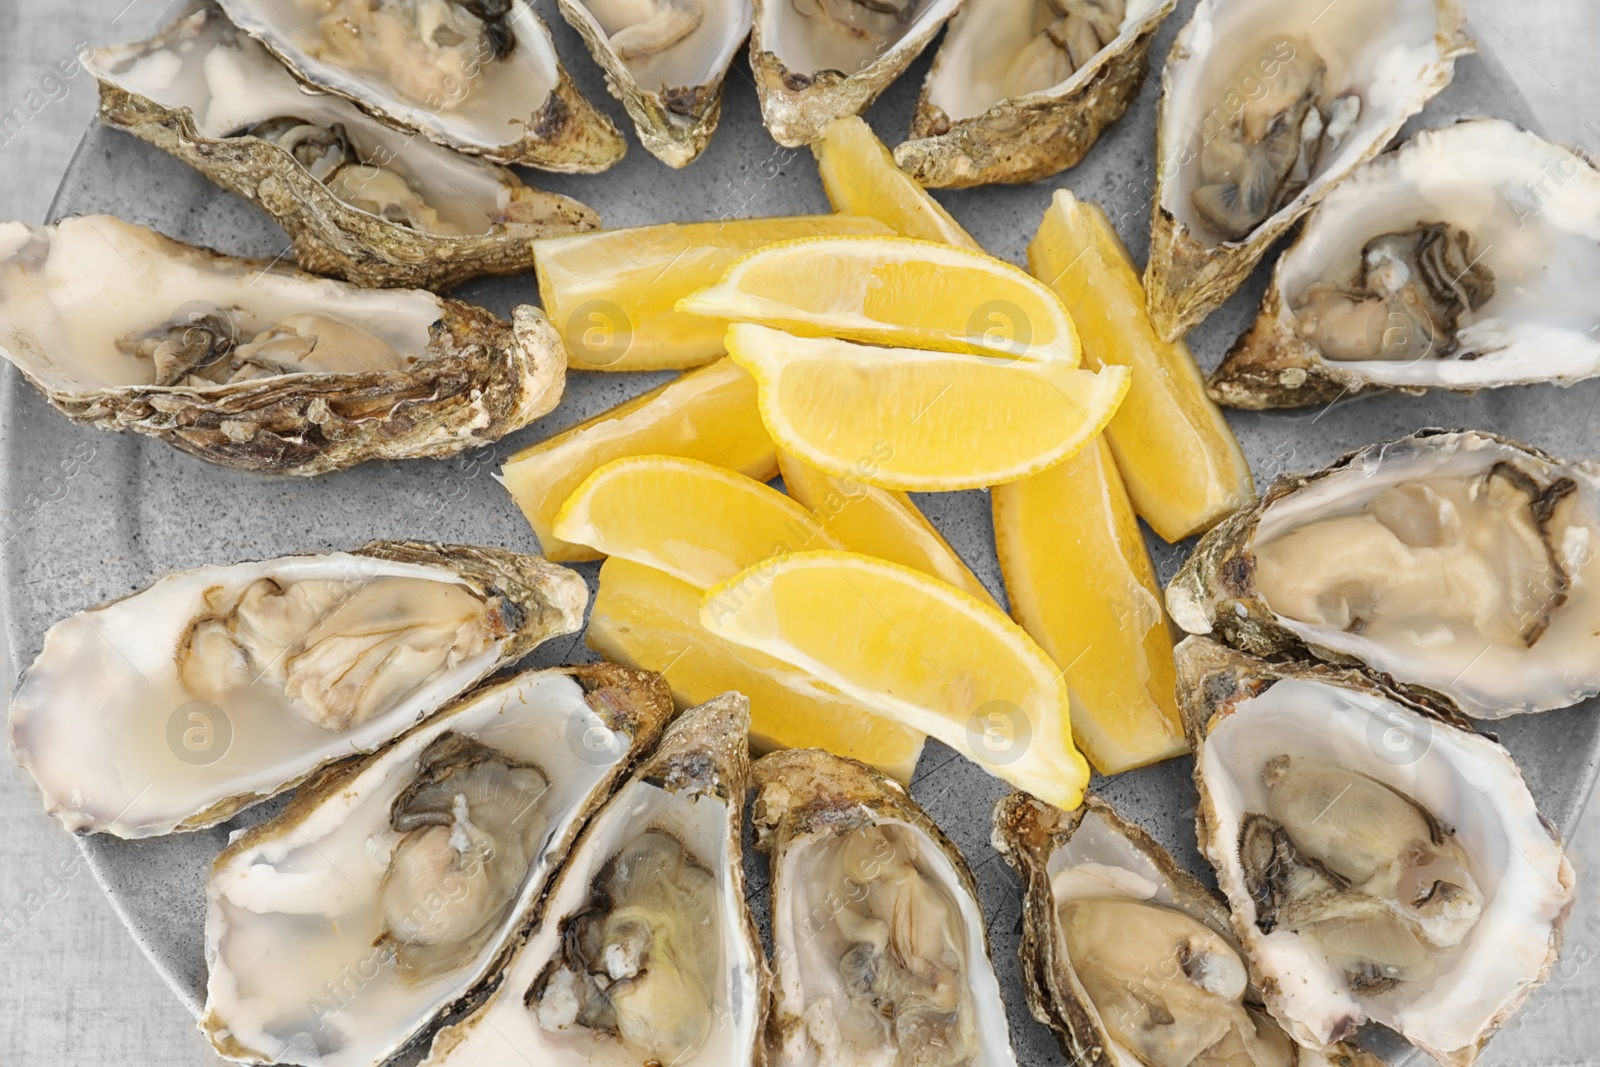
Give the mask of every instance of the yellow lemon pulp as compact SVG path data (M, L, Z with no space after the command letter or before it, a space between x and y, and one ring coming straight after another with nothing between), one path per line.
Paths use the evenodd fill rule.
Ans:
M875 713L872 709L794 667L706 632L699 623L701 591L658 570L614 557L603 564L586 638L590 647L612 661L663 673L679 705L687 708L731 689L744 693L751 701L751 744L759 751L786 748L817 747L867 763L904 782L909 782L923 745L923 735Z
M993 607L922 573L850 552L811 552L767 560L706 591L699 616L708 632L801 668L908 727L937 738L992 773L1047 802L1069 810L1080 803L1090 772L1072 741L1068 689L1056 665L1021 627Z
M667 456L643 456L619 459L593 472L563 505L553 525L557 539L587 545L600 552L650 566L703 589L773 555L842 545L817 517L775 489L737 473L696 460Z
M822 519L849 551L887 560L928 574L978 598L993 603L993 597L907 494L867 485L855 472L840 478L820 470L785 452L778 458L787 493Z
M721 355L725 324L675 310L678 299L716 282L737 259L768 243L823 234L883 234L890 229L875 219L837 215L820 215L670 224L597 232L534 241L535 267L542 304L566 345L572 369L615 371L675 369L704 365Z
M863 346L835 340L802 338L751 324L734 324L727 335L730 357L750 371L758 382L761 417L779 448L832 475L855 474L870 485L902 491L942 491L992 486L1034 474L1075 454L1107 424L1128 388L1128 369L1110 366L1097 373L1055 364L1021 360L1001 361L958 354Z
M1088 366L1126 365L1135 371L1128 396L1106 431L1127 490L1140 516L1165 540L1173 543L1206 529L1253 498L1255 488L1244 456L1220 409L1205 395L1203 378L1185 343L1161 341L1150 321L1140 278L1126 249L1102 209L1059 190L1027 252L1031 271L1062 297L1076 322Z
M758 416L755 379L731 361L724 359L671 382L514 455L503 467L501 480L537 533L544 553L551 560L566 562L598 559L602 554L589 547L559 540L552 531L556 515L569 496L594 470L615 459L642 454L678 455L726 467L763 482L777 475L776 451Z
M927 191L895 163L890 152L859 116L850 116L833 121L812 146L826 194L836 211L879 219L891 229L908 237L947 243L981 251L981 247Z
M1080 357L1078 337L1065 305L1048 287L1018 268L983 254L943 244L896 237L815 237L767 245L736 262L716 285L684 297L678 309L722 320L753 322L807 336L828 336L888 346L968 353L1076 366Z
M1142 534L1103 436L1073 459L1022 481L994 488L992 502L997 552L1015 618L1064 670L1074 698L1072 719L1075 741L1099 773L1112 774L1175 756L1187 750L1176 701L1172 638Z

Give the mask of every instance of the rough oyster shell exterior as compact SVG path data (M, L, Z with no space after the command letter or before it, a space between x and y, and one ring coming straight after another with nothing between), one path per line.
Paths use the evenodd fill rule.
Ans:
M1174 9L1176 0L1166 0L1109 44L1084 68L1058 87L1000 101L978 116L955 121L929 99L932 87L943 71L950 38L965 20L982 19L986 14L982 0L966 0L966 6L955 16L918 99L909 139L893 149L896 163L926 187L961 188L998 183L1025 183L1051 176L1078 165L1107 127L1121 118L1141 90L1149 69L1149 49L1162 22Z
M445 289L479 275L524 273L534 266L530 240L598 229L601 221L593 210L575 200L529 187L512 171L481 162L510 193L507 214L520 221L494 223L487 233L456 236L418 230L357 208L336 196L281 146L254 136L211 137L201 133L189 107L171 108L118 84L107 64L136 45L100 50L93 64L100 86L100 121L146 141L189 164L217 184L260 205L290 236L295 261L306 270L333 275L363 285ZM177 43L190 20L184 16L145 44ZM226 21L219 9L206 6L207 17Z
M623 103L646 150L671 167L682 168L693 162L704 151L720 120L725 79L732 60L748 34L752 15L749 0L730 0L739 10L738 20L731 32L736 36L733 45L704 83L688 86L667 86L651 90L640 83L610 44L601 26L580 0L556 0L563 17L577 30L597 63L606 71L608 91ZM726 32L719 26L716 33Z
M754 18L750 44L750 62L766 126L777 143L792 148L813 143L834 119L863 113L935 37L948 19L959 10L962 0L928 0L905 35L858 72L849 75L838 70L802 71L789 68L776 52L771 27L781 27L783 15L791 13L793 0L754 0Z

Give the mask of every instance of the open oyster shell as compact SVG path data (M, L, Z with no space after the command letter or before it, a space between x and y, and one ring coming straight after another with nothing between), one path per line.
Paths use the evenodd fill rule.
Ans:
M12 756L38 784L47 810L69 830L135 838L203 828L298 783L324 765L375 748L491 673L551 638L579 630L588 594L579 574L541 559L498 549L375 541L353 553L297 556L197 569L167 576L143 591L73 615L48 629L39 655L22 675L8 712Z
M1207 388L1220 403L1255 409L1321 404L1368 388L1420 393L1430 388L1464 390L1536 382L1571 383L1600 373L1600 318L1591 295L1600 272L1600 175L1585 158L1502 120L1479 119L1421 133L1398 149L1365 165L1313 210L1295 243L1279 258L1258 318L1212 376Z
M706 147L720 119L723 85L730 64L751 30L751 0L557 0L563 16L581 34L595 59L607 73L608 89L624 103L644 147L668 165L679 169L694 161Z
M750 61L767 129L782 146L796 147L814 142L834 119L861 113L908 67L961 5L962 0L754 0L754 18L750 49Z
M967 187L999 182L1020 183L1047 177L1078 164L1108 125L1120 118L1137 95L1148 73L1148 51L1161 21L1174 10L1175 0L968 0L952 21L919 97L909 139L894 150L896 162L926 187Z
M369 290L257 261L235 258L187 245L109 216L80 216L45 227L0 222L0 351L60 410L76 421L145 433L198 457L240 470L312 476L378 458L445 457L498 439L553 409L563 390L567 358L556 331L536 308L518 307L510 324L486 311L420 290Z
M860 1067L891 1062L1000 1067L1016 1065L1004 1007L989 956L986 926L971 873L961 854L899 785L863 764L814 749L778 751L753 763L752 775L757 791L752 817L757 845L770 859L774 985L768 1044L773 1065Z
M1253 988L1225 906L1139 826L1123 821L1109 804L1091 795L1077 811L1064 812L1020 792L1001 799L994 811L994 846L1023 879L1025 894L1021 955L1025 988L1034 1017L1055 1031L1068 1060L1090 1067L1113 1067L1128 1063L1184 1064L1188 1067L1322 1067L1331 1059L1296 1044L1264 1011L1259 992ZM1380 1067L1380 1061L1359 1049L1340 1045L1330 1057L1340 1067ZM1140 989L1138 998L1127 998L1128 989Z
M1471 50L1458 0L1288 0L1202 0L1176 41L1164 69L1158 128L1156 191L1145 281L1149 311L1158 333L1174 341L1230 297L1277 239L1333 187L1382 150L1406 121L1452 80L1454 58Z
M1498 436L1472 431L1425 430L1414 436L1361 449L1314 474L1279 478L1258 503L1226 519L1204 537L1166 591L1170 617L1189 633L1208 634L1260 656L1299 649L1336 663L1363 663L1407 686L1443 699L1471 717L1489 719L1568 706L1600 691L1600 473L1592 465L1567 463Z
M741 841L748 768L748 700L728 692L682 714L652 754L589 823L543 903L541 921L507 966L493 998L435 1036L426 1067L535 1063L545 1067L632 1067L641 1063L695 1067L732 1067L760 1063L767 974L762 947L745 903Z
M206 953L209 970L207 1005L201 1027L221 1054L236 1060L301 1063L307 1067L359 1067L380 1063L451 1007L474 998L502 964L581 827L658 737L672 710L670 695L657 675L602 664L527 672L476 691L369 757L337 766L304 785L283 813L235 838L216 860L207 887Z
M1189 637L1177 650L1180 697L1195 753L1198 837L1231 907L1234 927L1272 1012L1301 1043L1321 1048L1346 1038L1366 1019L1388 1026L1444 1064L1465 1067L1547 976L1559 953L1562 927L1573 900L1574 874L1557 836L1541 816L1514 761L1495 741L1460 728L1357 671L1258 660L1205 639Z
M218 0L233 23L265 44L301 82L343 96L376 118L399 129L414 130L444 146L502 163L519 163L554 171L591 173L605 170L624 156L627 144L612 122L580 95L556 52L547 26L526 0Z
M361 284L442 289L481 274L523 273L533 267L532 239L599 229L599 216L577 201L531 188L511 171L390 129L337 95L307 92L257 41L238 31L219 9L208 2L145 42L97 49L87 65L100 82L100 118L182 159L218 184L261 205L292 237L295 260L305 269L336 275Z

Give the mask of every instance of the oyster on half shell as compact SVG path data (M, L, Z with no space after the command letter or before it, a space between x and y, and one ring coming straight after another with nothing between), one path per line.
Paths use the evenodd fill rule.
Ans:
M145 42L98 49L87 64L100 82L102 121L144 139L195 167L218 184L261 205L292 237L296 262L308 270L334 274L362 284L442 289L480 274L525 272L534 265L530 240L600 228L597 214L577 201L531 188L511 171L390 129L338 95L307 92L259 43L233 26L219 8L207 3Z
M1034 1016L1055 1031L1069 1061L1095 1067L1134 1063L1151 1067L1325 1067L1331 1060L1296 1043L1265 1011L1223 905L1144 830L1121 819L1111 806L1093 795L1075 812L1064 812L1019 792L1002 799L994 810L994 846L1024 880L1022 957L1024 986ZM1331 1059L1342 1067L1381 1067L1380 1061L1357 1048L1339 1047Z
M905 70L960 7L963 0L754 0L754 19L750 45L750 61L767 129L782 146L796 147L814 142L834 119L860 114Z
M581 827L658 737L672 710L670 695L657 675L601 664L527 672L477 690L365 759L340 765L305 784L285 811L231 841L214 863L207 889L206 953L209 975L202 1029L223 1056L257 1062L292 1062L311 1067L364 1067L384 1061L453 1005L481 996L481 984L495 976Z
M565 382L566 352L553 326L533 307L517 307L510 324L482 309L417 290L373 290L196 248L109 216L79 216L36 229L21 223L0 223L0 354L17 366L53 405L76 421L144 433L207 460L240 470L313 476L371 460L448 456L498 439L555 408Z
M205 567L170 575L138 593L78 613L52 626L10 701L9 728L12 756L37 781L47 809L69 830L136 838L207 827L294 785L325 765L375 748L496 670L548 640L580 629L588 592L579 574L536 557L497 549L375 541L358 551Z
M814 749L781 751L764 757L751 766L757 793L752 816L757 846L770 857L774 986L768 1050L774 1066L849 1067L911 1063L956 1067L1015 1067L1003 1002L988 953L987 930L972 875L962 855L899 785L865 765Z
M1047 177L1078 164L1108 125L1119 119L1137 95L1148 72L1148 51L1158 27L1174 8L1176 0L967 0L952 21L919 97L909 139L893 151L897 163L926 187L966 187L1000 182L1021 183Z
M545 899L539 924L511 959L493 997L435 1037L424 1067L487 1067L526 1062L546 1067L636 1067L641 1064L681 1067L746 1067L760 1062L767 979L764 953L745 902L741 839L748 770L749 702L738 693L726 693L687 711L669 727L659 747L591 820Z
M1206 535L1166 591L1169 613L1189 633L1209 634L1260 656L1301 649L1337 663L1363 663L1407 686L1446 700L1468 716L1489 719L1568 706L1600 691L1600 473L1590 464L1566 463L1491 434L1432 430L1349 454L1319 473L1279 479L1257 504L1231 516Z
M1600 317L1593 296L1600 273L1600 174L1584 157L1501 120L1479 119L1421 133L1398 149L1363 166L1312 211L1295 243L1279 259L1256 322L1211 377L1207 388L1218 402L1256 409L1325 403L1368 388L1420 393L1430 388L1464 390L1536 382L1568 384L1600 373Z
M549 30L526 0L218 0L233 23L262 42L303 83L348 98L367 113L397 128L417 131L441 145L501 163L518 163L555 171L589 173L606 170L624 155L627 144L611 121L579 94L555 49Z
M592 55L607 73L608 89L624 103L644 147L667 164L678 169L694 161L706 147L720 119L724 80L731 62L749 34L752 18L751 0L558 0L562 14L584 39Z
M1465 1067L1547 976L1559 955L1562 927L1573 901L1574 875L1558 837L1540 814L1515 763L1502 747L1355 671L1259 660L1203 638L1188 638L1177 649L1180 700L1194 750L1199 841L1231 906L1233 926L1271 1011L1302 1044L1322 1049L1349 1036L1367 1019L1386 1025L1448 1067Z
M1159 334L1173 342L1218 307L1236 290L1278 237L1334 187L1384 148L1404 123L1451 80L1455 57L1471 50L1458 0L1215 0L1201 0L1166 62L1158 121L1156 193L1145 282L1150 315Z

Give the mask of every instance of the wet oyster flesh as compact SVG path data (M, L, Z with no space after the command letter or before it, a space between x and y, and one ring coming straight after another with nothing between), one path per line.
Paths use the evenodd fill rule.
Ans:
M741 835L748 768L748 700L730 691L686 712L669 727L659 746L590 820L543 903L541 919L508 963L494 995L461 1020L436 1034L425 1063L431 1067L487 1067L521 1059L555 1067L661 1065L684 1067L750 1067L760 1064L767 981L764 955L743 895Z
M1428 977L1434 966L1431 950L1453 949L1462 943L1479 919L1482 903L1466 857L1450 829L1409 796L1367 776L1339 766L1280 754L1267 760L1261 771L1269 796L1266 813L1249 813L1241 821L1239 849L1245 884L1256 906L1256 924L1268 935L1280 925L1314 940L1330 963L1343 972L1351 989L1370 996L1388 991L1400 983Z
M1572 477L1541 480L1508 461L1501 461L1476 478L1425 478L1387 486L1357 512L1315 519L1255 546L1257 589L1280 614L1309 625L1348 632L1381 643L1425 645L1453 633L1470 633L1504 645L1533 647L1549 628L1552 617L1566 605L1572 577L1559 549L1568 524L1566 502L1578 489Z
M1305 36L1278 36L1260 45L1243 61L1205 121L1199 150L1197 184L1189 196L1196 212L1224 241L1242 238L1297 196L1340 148L1361 117L1362 99L1355 91L1334 96L1325 90L1328 62Z
M281 814L239 836L219 857L208 884L207 955L210 972L204 1029L221 1054L254 1062L296 1062L312 1067L361 1067L382 1061L453 1004L476 997L479 983L490 982L572 841L637 755L653 743L671 709L670 695L655 676L606 665L525 672L477 691L407 732L379 752L310 780ZM597 747L574 754L574 737L593 737Z

